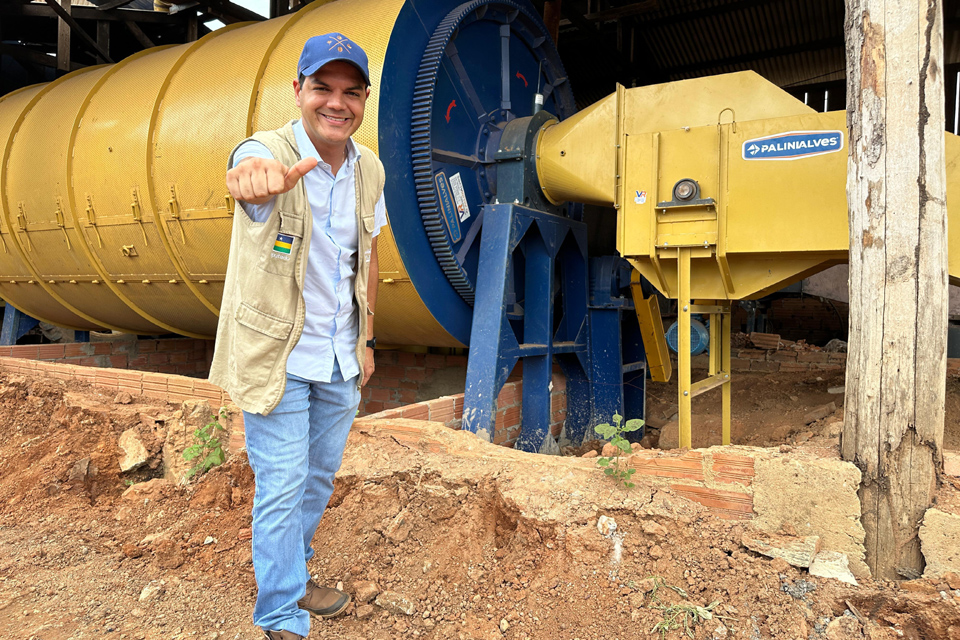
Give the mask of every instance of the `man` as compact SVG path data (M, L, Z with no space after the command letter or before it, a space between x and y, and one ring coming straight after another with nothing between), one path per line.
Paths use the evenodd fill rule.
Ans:
M370 90L367 57L360 47L339 33L309 38L302 51L293 88L301 118L274 132L259 132L233 150L227 174L227 187L237 202L215 353L209 379L224 388L244 412L246 447L256 480L253 514L253 562L258 589L253 620L271 640L294 640L308 636L311 614L327 618L343 613L351 599L345 592L313 584L305 564L312 556L311 541L333 491L333 481L360 398L360 389L373 372L373 321L378 277L377 236L386 219L383 197L384 169L372 151L352 141L351 135L360 127Z

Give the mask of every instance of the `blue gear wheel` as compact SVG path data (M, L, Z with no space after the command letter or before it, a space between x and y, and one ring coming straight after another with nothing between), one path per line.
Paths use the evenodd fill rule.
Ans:
M423 224L437 261L451 284L458 293L469 305L473 306L475 290L466 271L457 259L439 207L434 180L431 134L431 121L434 111L434 94L438 73L448 45L465 18L481 7L490 6L509 12L522 13L534 23L540 22L524 8L508 0L475 0L461 5L449 13L437 26L426 47L418 70L414 93L411 128L411 155L419 209Z

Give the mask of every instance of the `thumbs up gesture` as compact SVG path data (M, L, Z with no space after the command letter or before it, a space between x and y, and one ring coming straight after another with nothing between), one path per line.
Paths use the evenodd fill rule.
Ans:
M275 159L249 157L226 173L226 186L234 199L252 204L264 204L276 196L292 189L303 176L318 165L317 158L304 158L289 168Z

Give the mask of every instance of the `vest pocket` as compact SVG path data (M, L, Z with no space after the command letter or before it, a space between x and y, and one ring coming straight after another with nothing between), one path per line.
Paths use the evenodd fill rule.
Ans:
M280 319L260 311L247 303L241 302L237 309L235 316L236 321L241 325L277 340L286 340L289 336L293 326L293 322Z
M239 381L261 387L267 386L270 381L293 327L293 323L270 315L259 310L247 303L241 302L236 311L235 345L233 362L234 374Z
M303 218L293 213L279 212L280 220L279 229L275 237L272 236L264 240L271 246L264 247L265 251L261 251L258 266L261 270L272 274L290 277L295 277L297 258L302 245L303 231Z

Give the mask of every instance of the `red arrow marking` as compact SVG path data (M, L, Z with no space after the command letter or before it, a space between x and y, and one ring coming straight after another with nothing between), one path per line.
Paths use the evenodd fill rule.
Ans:
M523 81L526 88L528 86L528 82L524 76L518 71L515 76Z
M455 100L452 100L447 109L445 119L446 117L446 122L449 123L450 121L451 115L451 111L456 105L456 104Z

